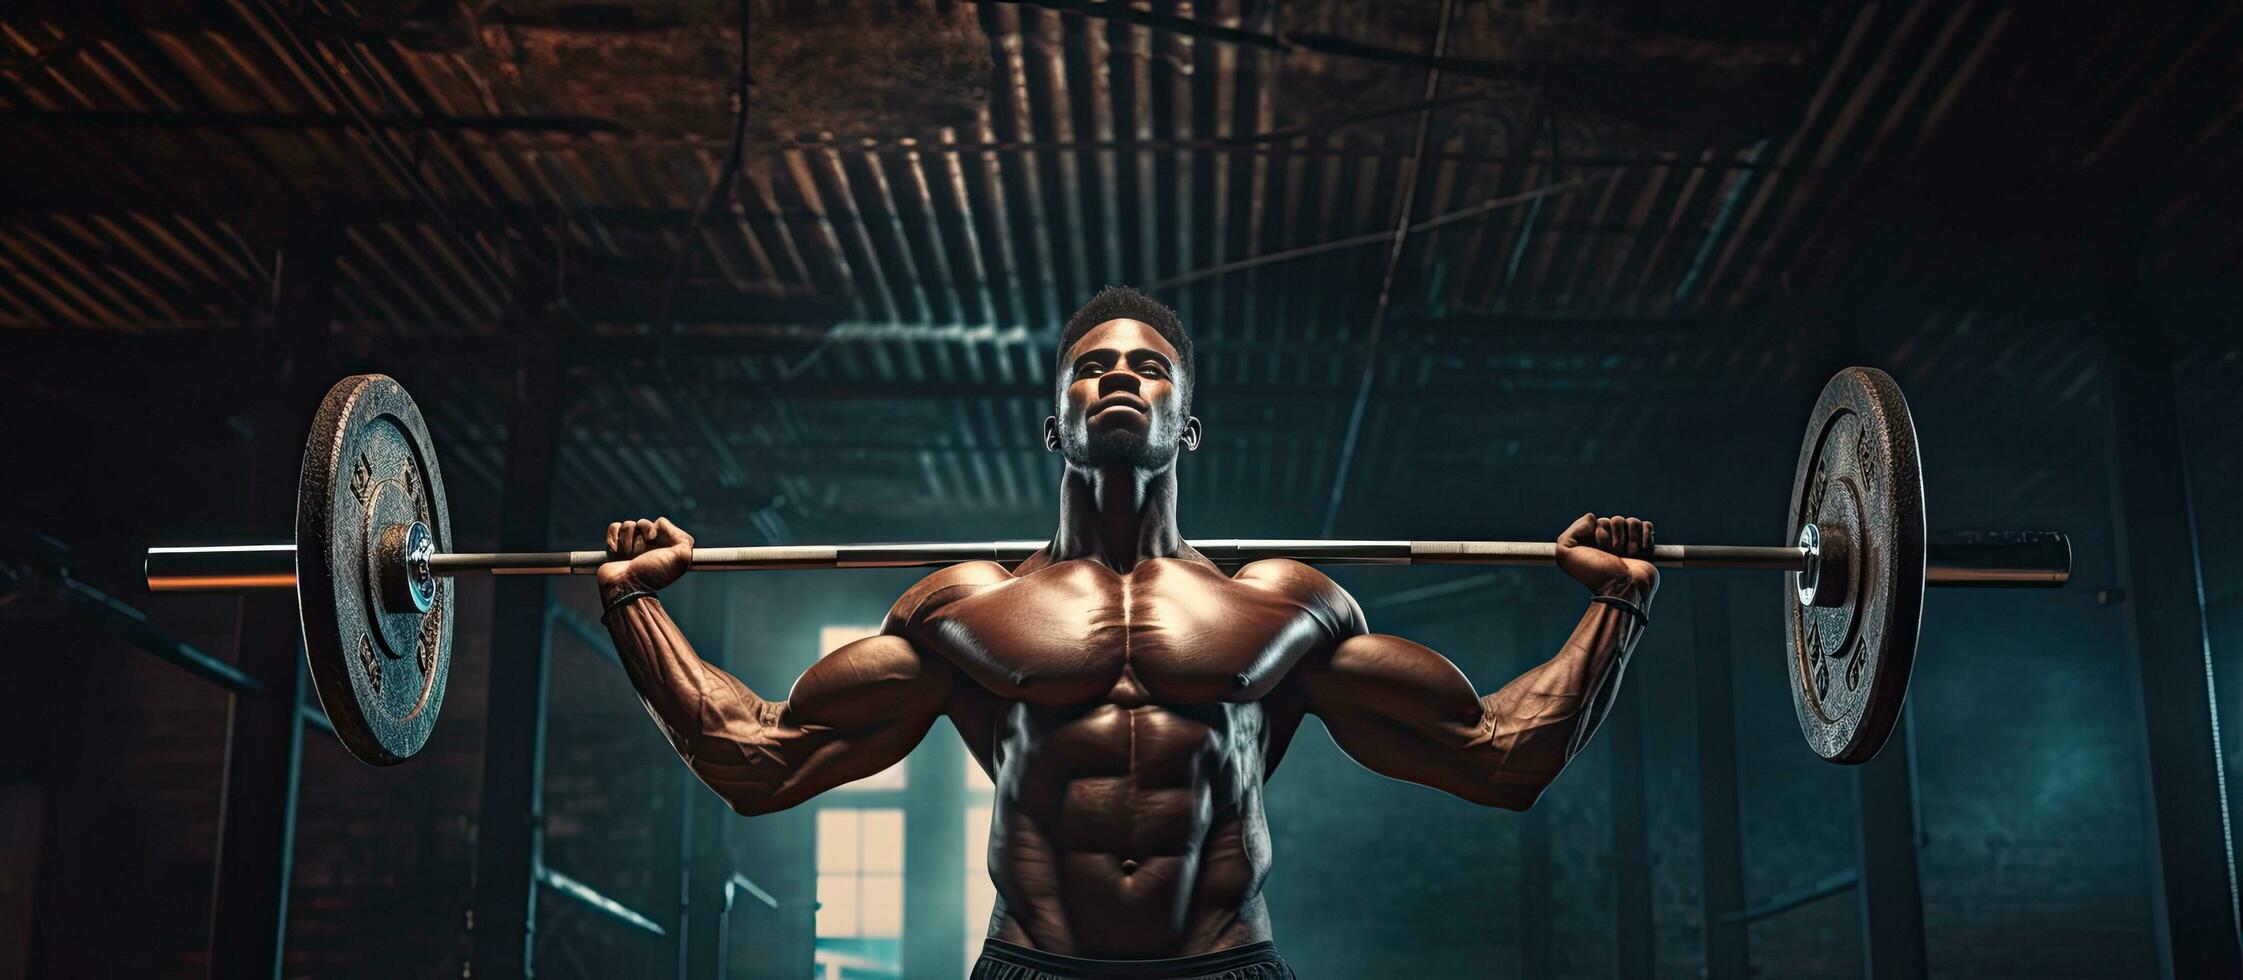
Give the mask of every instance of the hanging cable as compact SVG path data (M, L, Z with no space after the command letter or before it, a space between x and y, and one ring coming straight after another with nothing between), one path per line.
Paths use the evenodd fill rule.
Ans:
M1434 39L1414 138L1411 165L1397 194L1399 215L1392 233L1379 291L1364 345L1365 361L1341 445L1320 533L1326 536L1332 535L1342 504L1379 365L1382 332L1390 311L1392 295L1417 207L1418 185L1430 144L1431 126L1441 87L1440 62L1446 51L1455 0L1442 0ZM1532 203L1540 205L1539 196Z
M738 54L739 68L734 96L732 133L728 154L707 194L694 213L684 238L674 252L654 321L659 333L666 336L677 331L672 315L678 286L708 214L719 201L726 200L737 184L737 178L743 165L751 79L749 65L750 0L740 0L738 7Z

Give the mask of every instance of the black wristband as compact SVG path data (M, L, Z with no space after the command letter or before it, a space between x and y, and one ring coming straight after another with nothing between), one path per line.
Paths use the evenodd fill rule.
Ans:
M658 596L656 592L648 590L639 589L630 591L604 603L601 618L603 622L618 609L624 605L641 598Z
M1648 612L1638 603L1619 596L1591 595L1590 603L1610 605L1621 609L1635 619L1639 627L1648 627Z

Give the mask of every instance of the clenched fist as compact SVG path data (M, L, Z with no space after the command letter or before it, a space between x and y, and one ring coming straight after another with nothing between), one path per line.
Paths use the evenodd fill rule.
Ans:
M1556 543L1556 562L1560 568L1595 593L1611 595L1628 589L1647 595L1656 591L1660 574L1650 560L1655 542L1655 526L1650 522L1628 517L1598 517L1592 513L1582 515L1561 534Z
M658 591L673 583L690 568L694 541L691 535L664 518L613 523L607 528L606 546L610 559L597 568L596 577L603 594L631 590Z

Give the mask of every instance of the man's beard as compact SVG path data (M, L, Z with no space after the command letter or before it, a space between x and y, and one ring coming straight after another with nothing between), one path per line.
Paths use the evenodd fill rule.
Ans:
M1067 441L1062 447L1064 459L1075 466L1090 469L1105 469L1127 467L1138 470L1159 470L1173 464L1176 456L1176 440L1156 438L1156 433L1143 433L1126 429L1110 429L1102 432L1089 432L1082 441Z

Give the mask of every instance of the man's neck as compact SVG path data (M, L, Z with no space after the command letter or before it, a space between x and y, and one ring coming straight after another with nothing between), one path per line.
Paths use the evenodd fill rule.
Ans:
M1059 526L1049 551L1053 561L1088 559L1101 561L1117 571L1127 572L1144 559L1179 556L1184 546L1175 515L1177 484L1173 466L1151 473L1126 467L1104 469L1069 466L1062 477Z

